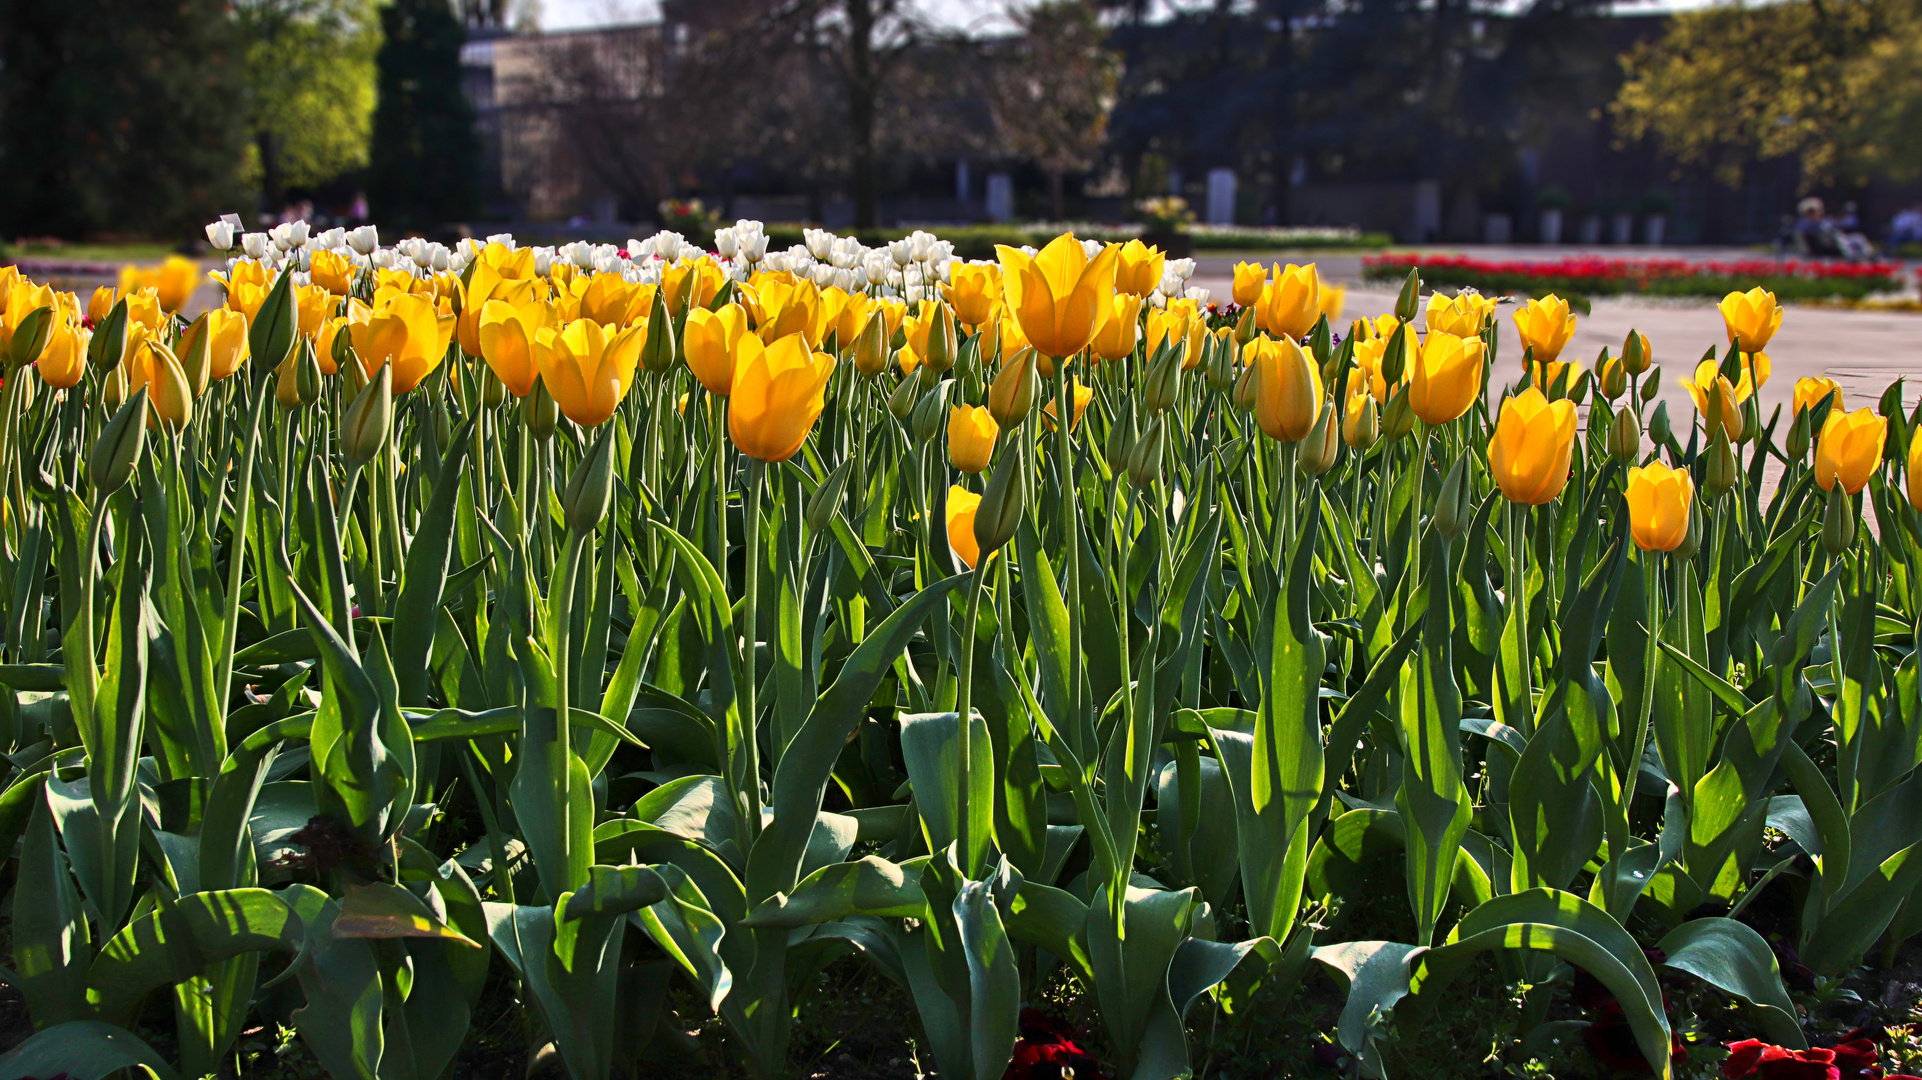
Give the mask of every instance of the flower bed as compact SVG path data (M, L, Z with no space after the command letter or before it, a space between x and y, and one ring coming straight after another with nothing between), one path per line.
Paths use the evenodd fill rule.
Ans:
M1900 291L1907 283L1907 273L1900 263L1758 258L1730 260L1636 259L1583 255L1541 260L1518 259L1494 260L1465 256L1394 253L1363 259L1364 278L1380 281L1400 280L1412 266L1419 265L1425 283L1433 287L1471 286L1485 292L1554 293L1585 296L1630 294L1717 297L1759 285L1784 300L1834 297L1859 298L1870 294Z

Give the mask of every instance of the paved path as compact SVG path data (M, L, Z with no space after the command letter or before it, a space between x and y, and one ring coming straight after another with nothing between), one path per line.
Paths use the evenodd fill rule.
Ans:
M1772 376L1763 390L1764 418L1775 403L1791 401L1793 382L1804 375L1826 374L1838 382L1850 409L1873 404L1886 386L1900 376L1911 376L1905 397L1912 408L1922 388L1922 314L1866 311L1793 305L1787 309L1781 329L1766 350L1772 362ZM1708 347L1725 347L1726 332L1713 300L1597 298L1589 316L1578 316L1576 334L1562 356L1590 366L1604 345L1617 355L1630 328L1648 335L1658 364L1663 366L1662 393L1679 430L1693 410L1692 401L1676 380L1690 372ZM1323 275L1348 287L1343 321L1391 311L1396 292L1360 279L1360 255L1316 258ZM1514 306L1503 305L1497 377L1508 382L1519 376L1522 351L1513 323ZM1200 258L1194 282L1223 300L1231 294L1233 258ZM1752 254L1736 250L1615 248L1598 252L1616 256L1682 255L1715 258ZM1574 253L1570 251L1475 249L1475 255L1495 258Z

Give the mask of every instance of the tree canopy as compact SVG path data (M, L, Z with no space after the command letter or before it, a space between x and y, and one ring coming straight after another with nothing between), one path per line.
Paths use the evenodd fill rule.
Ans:
M236 21L245 41L251 150L246 179L260 188L272 210L286 187L318 184L367 164L369 138L375 102L375 59L382 38L376 0L241 0L235 5Z
M1922 103L1922 23L1915 0L1787 0L1760 6L1718 6L1675 15L1665 36L1631 50L1622 60L1628 77L1612 107L1620 129L1628 138L1655 137L1680 163L1709 166L1727 184L1739 183L1745 163L1758 159L1796 157L1808 187L1832 181L1860 182L1878 174L1902 179L1915 174L1922 161L1912 136Z

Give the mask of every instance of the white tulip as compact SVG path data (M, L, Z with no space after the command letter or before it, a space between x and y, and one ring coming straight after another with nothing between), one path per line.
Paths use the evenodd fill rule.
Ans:
M266 233L246 233L241 239L243 249L248 257L257 261L263 259L271 243Z
M206 235L211 246L216 250L224 252L233 248L234 232L233 226L224 221L217 221L206 225Z
M348 244L355 251L364 256L369 255L379 247L378 233L376 226L370 224L357 227L348 233Z

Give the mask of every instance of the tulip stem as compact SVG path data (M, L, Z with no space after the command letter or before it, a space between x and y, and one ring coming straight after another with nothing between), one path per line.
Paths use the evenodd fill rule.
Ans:
M737 799L744 797L746 804L745 832L750 841L759 836L762 828L757 713L757 643L761 560L761 513L764 494L765 462L750 455L747 462L744 532L745 576L741 634L743 659L742 668L743 684L740 691L743 753L745 757L742 781L744 790L737 794Z
M1508 502L1508 544L1509 568L1505 585L1508 619L1517 623L1519 657L1518 674L1522 684L1515 690L1522 712L1519 727L1527 734L1533 733L1532 676L1532 663L1526 578L1527 503Z
M727 583L727 558L728 552L726 519L729 497L727 479L725 421L727 399L722 395L710 394L710 436L714 461L714 565L725 591Z
M220 647L213 686L224 703L229 695L237 641L238 617L244 573L248 528L259 444L261 417L268 394L263 381L253 386L254 396L250 409L234 507L233 522L228 551L228 576ZM91 619L91 595L84 615ZM93 575L89 572L87 576L89 595ZM89 547L88 558L90 564L93 549Z
M957 707L957 743L959 775L957 840L963 875L972 880L977 868L971 853L970 794L972 767L972 674L983 582L992 551L978 556L970 577L966 615L959 644Z
M1072 403L1072 393L1067 358L1058 358L1057 421L1055 426L1058 440L1057 472L1060 485L1061 530L1067 571L1069 632L1069 658L1083 657L1083 622L1080 612L1082 595L1081 564L1070 424ZM1076 664L1069 680L1067 714L1077 730L1081 722L1084 671Z

